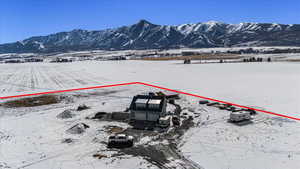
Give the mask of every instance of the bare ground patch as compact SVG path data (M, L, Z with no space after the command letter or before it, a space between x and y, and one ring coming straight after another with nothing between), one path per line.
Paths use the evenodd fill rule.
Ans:
M178 127L174 128L170 131L166 133L162 133L158 135L158 133L151 131L138 130L128 129L124 130L123 134L124 133L135 136L136 142L146 136L153 138L149 143L157 141L161 142L165 140L166 142L163 144L150 144L146 143L141 145L137 145L133 147L129 148L121 149L119 152L119 157L125 154L144 158L146 160L152 164L162 169L173 169L177 168L190 169L202 169L203 167L183 156L181 152L178 149L178 142L181 138L185 132L195 125L192 120L187 119L182 121L182 125ZM176 163L176 165L172 165L172 161Z
M285 61L292 62L300 62L300 59L288 59Z
M124 131L125 130L121 127L117 126L113 126L109 125L111 126L106 126L104 127L106 131L107 132L111 134L118 133L120 133Z
M1 104L0 105L6 107L11 108L28 107L33 107L45 105L56 104L62 101L63 99L63 97L61 97L54 95L43 95L39 96L33 97L28 97L15 100L8 101Z
M83 93L67 95L43 95L32 97L27 97L13 100L5 101L7 102L0 103L0 107L1 106L9 108L32 107L55 104L59 103L63 101L70 103L74 102L74 99L77 98L88 98L92 96L105 96L109 95L120 92L116 90L109 90L107 91L96 92L88 93Z

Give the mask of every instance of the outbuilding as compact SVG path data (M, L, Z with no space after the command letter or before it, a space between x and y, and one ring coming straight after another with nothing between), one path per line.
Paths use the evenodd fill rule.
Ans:
M150 94L148 95L140 95L134 96L134 97L130 106L130 120L133 121L143 121L158 122L159 118L162 117L166 116L166 112L167 102L165 96L161 96Z

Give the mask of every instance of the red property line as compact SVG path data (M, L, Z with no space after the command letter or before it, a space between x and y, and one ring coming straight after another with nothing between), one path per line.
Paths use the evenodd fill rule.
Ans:
M124 83L108 85L96 86L89 87L83 88L77 88L73 89L61 90L52 91L35 93L25 94L10 96L8 96L0 97L0 99L5 99L21 97L30 96L42 95L46 94L50 94L59 93L76 91L93 89L106 88L110 87L123 86L136 84L153 87L156 88L169 91L174 92L199 98L217 102L225 104L230 104L238 107L243 108L249 109L273 115L286 118L300 121L300 118L298 118L281 114L268 111L260 109L254 108L249 107L237 104L224 101L211 98L198 95L185 92L167 88L159 86L141 82L132 82L128 83Z

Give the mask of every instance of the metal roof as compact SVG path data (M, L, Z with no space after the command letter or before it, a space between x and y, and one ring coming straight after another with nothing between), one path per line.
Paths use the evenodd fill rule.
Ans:
M148 102L148 104L160 104L162 100L154 99L150 99Z
M137 103L146 104L148 100L149 99L142 99L140 98L136 100L135 103Z

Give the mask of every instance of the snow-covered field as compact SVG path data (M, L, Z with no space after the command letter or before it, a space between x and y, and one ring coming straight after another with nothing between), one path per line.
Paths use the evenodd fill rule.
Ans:
M300 117L299 96L300 92L299 63L287 62L261 63L211 64L198 64L184 65L179 61L167 61L163 62L153 61L88 61L84 62L64 63L35 63L13 64L0 64L0 96L55 90L137 81L150 83L170 88L228 101L245 105L257 106L268 110L293 116ZM153 164L140 156L121 155L117 152L107 150L105 144L108 133L105 127L110 126L128 127L127 123L88 120L87 117L99 111L124 111L135 94L151 90L151 88L138 85L127 86L76 92L61 94L71 97L73 101L31 108L12 108L0 107L0 168L61 168L65 169L72 168L158 168ZM242 168L249 169L278 169L285 168L290 169L299 168L300 152L299 135L300 129L299 122L261 113L254 117L254 123L246 126L237 126L227 122L229 112L212 107L202 106L197 103L198 99L188 96L181 96L184 98L178 102L190 114L194 115L196 125L185 133L178 146L185 157L197 163L204 168L238 169ZM79 123L84 123L90 126L83 134L71 134L65 131ZM56 116L67 109L71 109L75 117L68 119L60 119ZM92 108L80 112L73 110L83 102ZM146 136L138 145L152 144ZM108 156L108 158L97 159L92 156L97 153ZM170 159L170 166L175 166L182 161ZM64 143L64 139L72 139L73 143ZM84 97L73 97L80 94Z
M299 144L300 135L296 134L300 131L300 123L295 121L264 114L260 114L254 117L253 124L242 126L236 126L233 124L227 122L229 112L205 106L194 106L195 112L202 112L199 125L186 133L181 143L181 149L184 155L191 160L200 164L205 168L209 168L213 169L217 168L226 169L262 169L260 168L268 169L283 168L290 169L299 168L300 166L297 161L300 159Z
M62 63L36 63L14 64L0 64L0 92L2 96L41 91L57 90L98 85L129 82L140 81L160 85L165 87L184 91L244 105L258 106L267 110L299 117L300 108L299 104L300 84L299 73L300 75L299 63L286 62L260 63L214 64L200 64L184 65L179 61L167 61L163 62L153 61L108 61L102 62L98 61L88 61L86 62Z

